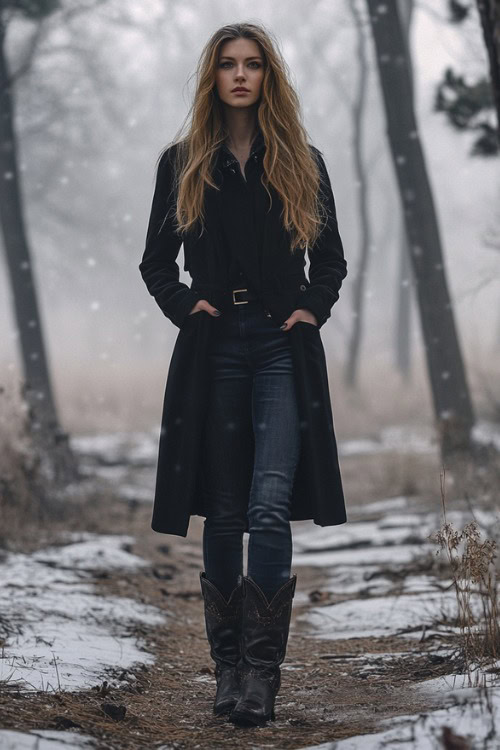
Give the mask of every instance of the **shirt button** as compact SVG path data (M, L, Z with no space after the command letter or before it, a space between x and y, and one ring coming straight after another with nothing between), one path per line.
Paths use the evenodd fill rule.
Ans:
M307 287L303 284L300 285L300 290L303 291L305 291Z

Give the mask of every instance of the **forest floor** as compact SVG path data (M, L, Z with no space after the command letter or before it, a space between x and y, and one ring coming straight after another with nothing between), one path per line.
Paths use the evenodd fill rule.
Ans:
M282 668L282 685L276 701L276 720L260 728L242 729L211 713L215 683L205 632L200 587L202 517L192 517L188 538L158 535L150 530L151 507L140 488L151 487L151 461L137 458L108 461L102 472L109 482L100 503L62 535L57 527L26 551L5 553L0 571L6 585L0 598L0 750L46 750L81 747L128 750L156 748L250 748L359 750L393 747L440 748L500 747L496 673L486 690L468 685L459 646L455 598L448 571L429 536L440 527L438 492L419 494L409 487L410 474L439 483L439 467L431 451L414 452L409 460L388 451L378 455L354 453L342 460L349 522L337 527L320 528L309 522L294 523L294 571L297 581L287 655ZM459 527L471 519L470 509L457 501L447 516ZM475 516L489 529L499 520L495 510L475 507ZM84 634L72 628L74 622L85 621L94 628ZM111 643L103 639L102 624L111 622ZM64 611L60 611L56 591L65 598ZM464 737L463 744L452 744L453 734ZM54 616L63 620L63 629L55 629Z

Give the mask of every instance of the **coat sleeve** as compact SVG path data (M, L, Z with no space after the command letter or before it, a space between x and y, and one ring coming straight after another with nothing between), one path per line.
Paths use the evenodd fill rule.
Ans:
M175 214L176 206L174 194L173 145L161 157L158 167L155 187L149 221L146 235L145 248L139 270L150 293L155 299L165 316L180 328L192 308L200 297L199 293L179 281L179 267L176 261L182 244L182 237L175 233Z
M309 278L310 284L300 297L300 307L308 309L314 314L318 322L318 327L322 326L331 315L331 308L338 299L342 282L347 274L347 264L344 257L343 244L339 233L335 203L334 197L329 177L323 157L320 151L312 145L313 152L318 163L321 180L320 189L323 195L323 201L327 214L320 235L312 247L308 249L309 267Z

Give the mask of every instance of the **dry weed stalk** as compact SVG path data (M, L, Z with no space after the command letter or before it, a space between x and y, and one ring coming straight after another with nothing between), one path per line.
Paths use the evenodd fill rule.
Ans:
M494 561L496 557L496 541L488 538L483 541L476 520L466 524L459 533L446 518L445 482L445 471L444 466L441 475L441 494L444 522L438 532L430 537L441 546L437 553L444 549L452 570L453 583L458 605L458 622L460 629L463 654L469 681L472 686L472 670L477 667L484 669L497 661L500 648L500 624L498 618L497 589L496 573ZM481 606L481 618L474 617L471 596L478 596Z

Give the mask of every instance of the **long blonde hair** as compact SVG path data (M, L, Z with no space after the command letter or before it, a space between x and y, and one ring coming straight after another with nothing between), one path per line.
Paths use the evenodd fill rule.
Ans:
M203 49L196 71L196 89L193 104L174 141L167 145L160 155L159 160L172 144L177 144L175 166L176 217L178 233L183 233L193 228L198 221L204 226L204 193L206 185L219 190L211 176L217 150L227 136L222 105L216 89L215 74L222 43L239 38L253 39L258 45L264 58L264 74L257 115L266 148L263 163L262 182L272 201L269 185L274 188L283 204L282 217L283 227L291 236L291 253L297 248L305 250L313 245L319 234L326 215L320 192L321 174L308 142L307 132L302 123L299 99L291 83L287 65L272 34L263 27L252 23L236 23L221 27L210 38ZM181 135L188 122L188 134Z

